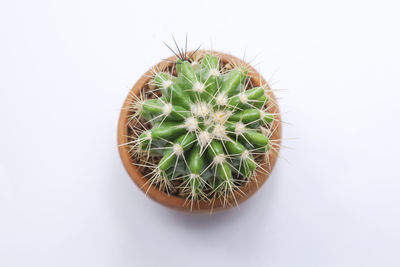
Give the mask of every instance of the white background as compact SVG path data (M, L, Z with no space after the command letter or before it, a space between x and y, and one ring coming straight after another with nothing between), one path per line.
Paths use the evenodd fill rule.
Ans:
M399 1L238 1L49 1L2 1L0 8L0 266L340 266L400 266L400 164L399 160L400 68ZM211 216L179 213L165 208L147 198L132 182L122 166L117 149L116 132L119 110L132 85L151 66L171 54L161 41L172 44L171 33L182 45L187 31L189 35L189 47L193 49L200 45L242 57L245 51L247 60L255 58L254 63L277 91L285 123L283 144L293 149L285 148L269 180L256 195L237 209Z

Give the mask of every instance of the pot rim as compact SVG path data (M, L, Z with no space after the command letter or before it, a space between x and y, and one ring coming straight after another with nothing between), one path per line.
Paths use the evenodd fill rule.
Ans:
M242 193L237 190L234 192L232 200L235 202L228 205L221 200L212 201L198 200L191 206L189 201L182 197L170 195L160 190L155 186L147 183L148 179L145 178L136 166L132 163L129 151L128 146L122 144L128 143L128 129L127 125L130 112L129 107L133 99L133 95L138 95L142 89L149 81L154 69L155 70L163 69L168 66L173 65L177 57L171 56L155 65L140 77L130 91L122 107L119 119L118 128L118 143L120 156L126 170L131 178L141 190L153 200L163 205L176 210L194 212L208 212L228 209L238 205L252 196L265 182L268 178L276 162L278 156L282 133L282 128L281 117L278 104L272 90L267 90L268 95L276 105L272 106L271 112L275 114L276 121L272 122L275 127L271 139L276 141L276 151L269 150L268 159L268 165L264 158L262 166L268 173L262 172L258 172L255 178L244 184L239 187ZM229 54L224 53L211 50L199 50L195 53L201 54L204 53L212 53L218 56L222 61L245 66L248 70L248 75L252 80L254 86L264 85L271 89L265 79L260 75L258 71L245 61ZM191 51L186 54L191 55L195 52Z

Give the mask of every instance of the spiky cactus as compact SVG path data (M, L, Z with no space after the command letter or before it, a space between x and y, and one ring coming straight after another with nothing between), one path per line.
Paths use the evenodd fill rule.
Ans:
M151 92L152 100L141 97L135 99L132 104L133 109L132 118L145 121L150 126L138 128L137 138L133 143L133 149L137 156L146 161L144 165L153 169L149 174L151 183L163 185L167 192L175 187L179 187L182 195L192 199L226 196L231 193L240 185L246 182L255 175L255 171L261 167L255 158L268 152L270 148L270 141L266 133L274 119L274 114L269 113L266 108L269 98L265 87L252 87L246 66L235 66L229 70L222 66L218 57L211 54L205 54L200 60L179 59L174 63L175 71L154 73L153 81L156 88ZM179 179L180 183L173 183Z

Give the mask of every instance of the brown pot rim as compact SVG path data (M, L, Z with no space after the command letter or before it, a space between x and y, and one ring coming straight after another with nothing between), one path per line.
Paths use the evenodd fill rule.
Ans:
M281 119L279 108L277 104L271 108L271 112L275 114L274 131L271 140L276 140L276 151L271 151L268 156L268 164L264 159L263 167L269 173L259 172L256 177L240 187L240 189L244 194L237 191L233 194L235 199L234 204L227 205L218 200L211 203L208 201L200 200L190 205L188 201L182 197L170 195L147 183L148 181L131 161L128 146L122 145L128 142L128 117L130 113L128 108L133 98L133 94L136 96L149 81L153 70L163 69L167 66L173 64L173 61L177 59L176 56L172 56L167 59L160 62L143 74L130 91L124 102L119 118L118 129L118 143L120 156L126 170L131 178L142 191L155 201L167 207L182 211L207 212L228 209L241 203L253 195L265 182L268 178L276 162L279 152L279 146L282 134ZM206 52L216 54L222 61L234 63L246 66L248 70L248 76L251 77L254 86L264 85L269 86L265 79L248 63L234 56L224 53L206 50L199 50L195 53L201 54ZM270 101L277 103L276 99L272 91L268 90ZM194 51L186 53L190 56Z

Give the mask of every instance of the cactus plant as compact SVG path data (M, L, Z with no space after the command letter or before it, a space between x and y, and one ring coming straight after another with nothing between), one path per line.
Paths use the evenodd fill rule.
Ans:
M130 148L132 157L136 159L135 164L147 170L145 175L150 185L157 185L159 189L169 193L178 191L180 196L187 198L192 205L195 200L203 199L210 200L220 199L226 204L236 191L240 191L240 186L252 180L258 172L266 172L262 165L263 159L268 159L268 153L272 150L276 150L277 142L269 138L274 130L272 126L279 118L268 109L276 103L271 103L268 85L253 86L246 66L242 64L223 64L215 53L207 53L194 57L194 52L190 56L180 54L170 69L154 70L150 80L149 89L138 96L134 96L130 106L130 121L136 122L131 125L131 141L126 143Z

